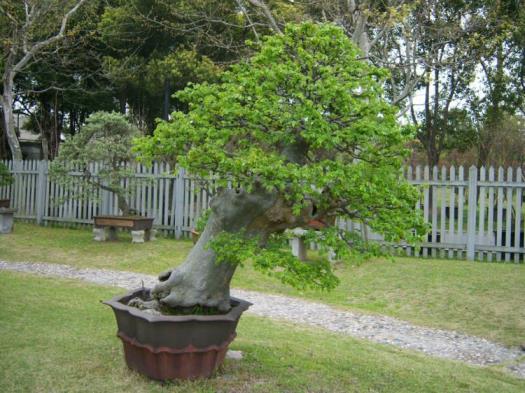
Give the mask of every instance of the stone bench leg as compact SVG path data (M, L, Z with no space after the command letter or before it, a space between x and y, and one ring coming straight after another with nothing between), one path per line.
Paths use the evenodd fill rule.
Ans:
M292 250L292 254L298 258L299 260L304 261L306 260L306 246L304 240L304 239L297 237L298 238L293 238L291 241Z
M14 213L10 212L5 213L4 212L0 213L0 234L7 234L11 233L13 228L14 222Z
M108 240L113 241L119 240L118 239L117 232L117 228L115 227L109 227L108 232Z
M146 239L145 240L146 235L146 231L144 230L140 230L136 231L131 231L132 239L132 243L144 243Z
M327 256L330 263L335 263L337 261L337 257L335 252L334 250L330 248L328 251L328 255Z
M117 229L114 227L102 227L98 228L96 226L93 230L94 238L95 241L111 241L118 240L117 233Z
M94 227L93 230L94 240L97 241L105 241L108 239L107 228L100 228Z
M148 241L152 241L157 240L156 236L157 234L157 230L155 229L148 229L150 230L145 230L145 240Z

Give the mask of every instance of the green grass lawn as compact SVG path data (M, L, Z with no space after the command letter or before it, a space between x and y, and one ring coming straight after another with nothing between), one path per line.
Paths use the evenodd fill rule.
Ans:
M510 345L525 344L525 265L408 258L396 258L394 262L383 260L370 261L357 266L349 263L337 264L336 271L342 282L333 292L299 291L288 287L273 279L260 274L248 266L238 270L233 283L235 287L290 295L320 301L342 308L389 315L423 325L460 331L481 336ZM129 235L123 234L119 242L95 243L89 230L42 227L17 222L14 234L0 236L0 259L12 261L28 261L70 264L81 267L92 267L134 271L155 274L181 262L192 247L191 242L165 239L143 244L131 244Z
M335 392L525 392L525 382L505 374L501 370L466 366L460 363L436 359L390 347L353 339L315 329L308 329L245 315L239 324L238 337L230 347L244 352L243 361L228 361L213 379L198 382L162 384L148 380L125 368L120 341L115 337L116 327L112 311L98 302L119 293L118 289L89 285L76 281L68 281L0 271L0 295L2 302L0 309L0 391L5 393L26 392L98 392Z

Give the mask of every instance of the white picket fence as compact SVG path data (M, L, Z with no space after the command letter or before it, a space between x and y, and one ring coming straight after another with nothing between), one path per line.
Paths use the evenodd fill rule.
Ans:
M416 249L405 244L394 245L402 250L408 255L417 255L444 258L489 261L510 261L519 262L523 261L525 252L523 218L522 212L524 183L521 168L516 169L510 168L483 168L470 167L467 171L462 167L423 168L419 166L415 168L408 167L404 171L404 175L409 182L420 189L421 195L415 209L421 210L424 218L431 228L426 240ZM381 236L372 233L360 224L346 222L339 224L348 229L359 230L370 240L382 242Z
M408 167L403 175L421 190L421 197L415 208L421 210L425 219L432 227L427 239L417 249L402 243L394 246L408 255L431 257L494 261L522 261L525 253L523 216L522 211L524 182L521 169L485 168L448 168ZM91 224L93 216L99 214L118 214L117 199L110 193L102 190L96 198L82 201L72 199L59 204L53 201L67 199L67 192L48 179L48 161L27 161L4 162L14 174L16 180L12 186L0 188L0 199L10 198L12 206L18 209L17 218L35 221L40 224L58 222L70 225ZM168 164L156 163L150 168L140 165L136 169L136 177L151 177L151 181L139 183L129 204L142 215L155 217L154 224L156 228L176 237L187 236L202 210L207 208L214 189L212 182L204 183L180 170L176 173ZM360 223L340 220L337 225L350 230L360 231L369 241L382 241L382 238Z
M0 187L0 199L10 198L12 207L18 209L15 218L34 221L40 224L62 223L67 225L92 224L94 215L119 215L117 199L112 193L102 190L96 195L86 200L67 199L67 191L49 179L48 162L27 160L15 162L4 161L15 177L13 185L6 187ZM201 211L208 208L208 203L212 195L212 184L202 182L180 170L176 175L169 164L155 163L151 168L138 164L135 176L149 179L138 184L129 201L130 205L138 214L155 218L154 223L155 228L178 238L189 234ZM92 172L97 173L97 165L93 163ZM73 177L81 174L72 174Z

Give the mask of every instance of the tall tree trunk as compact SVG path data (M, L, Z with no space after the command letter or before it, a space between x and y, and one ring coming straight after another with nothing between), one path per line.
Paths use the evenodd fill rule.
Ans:
M69 131L70 135L75 135L75 124L76 114L76 110L72 109L69 114Z
M51 156L53 159L56 155L58 146L58 112L57 114L58 109L57 94L58 94L55 90L55 93L53 101L53 125L51 133L52 135L51 142L51 148L50 150Z
M432 169L434 166L438 166L439 164L440 157L440 153L438 148L434 140L432 140L428 142L428 146L426 147L427 161L428 166Z
M8 149L6 135L4 128L5 128L5 124L3 114L2 108L0 108L0 159L4 159L8 158Z
M504 68L503 42L497 47L496 58L496 68L493 80L492 89L489 96L489 102L483 126L480 132L478 146L478 165L483 165L488 166L490 162L495 141L497 140L499 128L504 117L504 109L500 106L504 99L504 94L506 86Z
M125 115L126 113L126 99L123 93L119 99L119 111L120 113Z
M263 240L269 231L283 230L284 228L298 226L293 215L284 208L275 194L269 194L263 191L257 191L250 193L240 190L224 190L211 201L211 213L206 226L197 243L191 251L184 263L175 269L159 275L160 282L152 291L154 298L158 299L160 303L172 307L188 307L196 305L208 307L216 307L224 311L230 309L230 300L229 285L237 265L225 262L217 264L215 252L207 246L210 240L223 231L234 233L244 232L245 236L260 235Z
M494 128L491 126L494 124L486 124L482 128L479 133L479 137L477 149L478 151L478 156L477 163L478 167L484 166L488 166L491 159L493 146L494 142Z
M367 58L369 57L370 49L370 41L368 36L367 27L368 18L369 12L369 4L365 0L358 9L354 4L349 8L353 14L353 19L355 27L354 31L351 38L354 43L361 49L364 57Z
M3 117L4 121L4 128L13 160L22 160L22 150L18 138L16 134L15 123L13 108L13 99L14 75L6 75L3 80L4 84L2 98L2 104L4 115Z
M170 81L167 77L164 84L164 92L163 113L163 120L169 120L169 116L170 100L171 85Z
M44 160L48 160L50 159L49 146L49 142L47 136L45 132L41 132L41 139L42 153L42 157Z

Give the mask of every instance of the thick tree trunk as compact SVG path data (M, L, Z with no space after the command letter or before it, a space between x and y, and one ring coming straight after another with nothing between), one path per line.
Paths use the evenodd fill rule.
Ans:
M257 191L250 193L240 190L224 190L211 201L211 214L205 229L194 247L183 264L178 267L159 276L160 283L152 290L154 298L158 299L161 304L171 307L190 307L196 305L216 308L226 312L230 307L230 297L229 289L231 280L237 265L228 263L216 263L216 253L207 246L210 240L223 231L234 233L245 231L246 236L260 235L263 240L269 232L279 231L289 227L297 226L296 219L275 194L269 194L263 191Z
M3 117L4 121L4 128L13 160L22 160L22 150L16 133L13 109L13 77L9 75L5 75L3 80L4 86L3 85L2 104L4 115Z
M125 197L121 195L117 194L117 200L118 206L121 211L123 216L128 216L130 213L130 208L128 203Z

